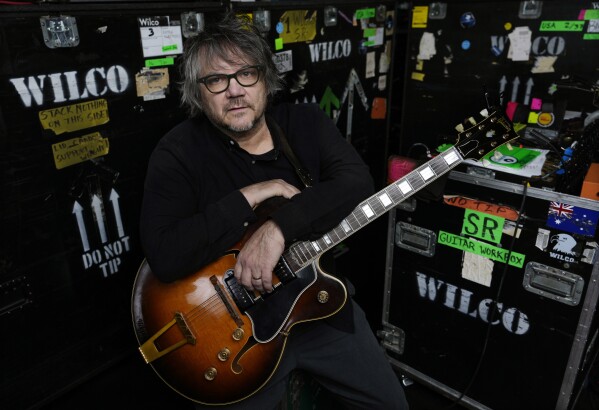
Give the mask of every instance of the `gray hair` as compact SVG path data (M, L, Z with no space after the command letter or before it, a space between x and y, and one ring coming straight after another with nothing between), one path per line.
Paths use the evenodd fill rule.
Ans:
M272 51L258 30L245 15L238 17L229 12L221 21L208 26L196 36L190 38L185 42L183 58L180 68L182 80L180 84L181 98L181 104L187 108L191 117L203 112L199 80L203 63L219 58L229 63L233 63L235 59L240 59L250 65L261 65L263 69L263 77L268 97L271 97L283 88L283 80L279 75L272 59Z

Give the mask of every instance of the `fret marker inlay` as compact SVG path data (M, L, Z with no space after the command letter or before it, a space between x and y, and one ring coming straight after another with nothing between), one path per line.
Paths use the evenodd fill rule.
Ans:
M453 151L451 151L443 155L443 157L447 164L450 165L459 159L455 152Z
M328 234L323 237L323 238L326 244L329 245L332 243L332 242L329 236L328 235Z
M317 252L320 251L320 248L318 244L316 243L318 242L311 242L312 246Z
M428 166L421 170L420 169L420 174L425 181L431 178L435 175L432 169Z
M392 204L392 202L389 196L385 193L384 193L380 195L379 198L384 207L387 207Z
M367 204L366 204L362 206L362 209L367 218L369 218L370 219L373 215L374 217L374 213L370 206Z
M351 229L349 225L346 220L343 220L341 224L341 225L343 229L346 233L350 231L351 231Z
M412 187L410 185L407 181L404 181L398 185L398 187L404 195L412 191Z

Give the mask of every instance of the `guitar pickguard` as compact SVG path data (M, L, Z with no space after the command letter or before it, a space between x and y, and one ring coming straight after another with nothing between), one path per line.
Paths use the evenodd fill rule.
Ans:
M257 341L261 343L265 343L271 340L281 331L299 298L316 280L317 276L314 266L312 264L296 272L296 278L285 285L284 287L276 289L272 294L266 294L245 312L252 322L253 334Z

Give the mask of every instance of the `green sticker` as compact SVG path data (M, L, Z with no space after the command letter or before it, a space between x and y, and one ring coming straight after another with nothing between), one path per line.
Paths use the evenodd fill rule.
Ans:
M488 258L495 261L505 263L509 252L505 249L456 235L443 231L439 231L438 239L438 243ZM515 252L511 252L509 259L509 265L521 268L524 266L525 255Z
M599 33L587 33L583 35L583 40L599 40Z
M583 31L584 23L586 22L578 20L572 21L541 21L540 31Z
M174 58L170 57L167 57L163 58L147 60L145 62L145 67L149 67L148 68L152 67L163 66L174 65Z
M275 41L275 50L281 50L283 47L283 39L281 38L276 38Z
M461 233L467 235L475 237L493 243L500 243L503 231L505 219L500 217L468 209L466 208Z
M172 44L172 45L163 46L162 49L163 52L174 51L176 51L178 48L176 44Z
M599 19L599 10L595 9L589 9L585 11L584 16L584 20L588 20Z
M368 29L364 29L364 32L363 37L371 37L376 36L377 32L377 29L375 28L370 28Z
M356 20L366 19L367 18L371 18L375 16L375 9L373 8L366 8L364 9L360 9L356 10L355 15Z

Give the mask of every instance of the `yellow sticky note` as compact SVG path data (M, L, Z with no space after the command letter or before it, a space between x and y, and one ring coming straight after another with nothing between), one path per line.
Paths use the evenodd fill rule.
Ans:
M275 41L275 50L281 50L283 47L283 39L281 38L276 38Z
M52 149L56 168L60 169L95 158L107 155L109 151L109 140L102 137L100 133L96 133L88 134L81 137L71 139L54 144L52 144Z
M289 11L285 11L280 18L279 21L283 23L286 29L280 34L280 36L286 44L298 42L304 42L313 40L315 38L317 31L317 11L309 12L309 10L291 10Z
M412 81L413 80L422 81L424 80L425 73L413 72L411 76Z
M37 114L44 129L51 130L57 135L67 132L71 132L83 129L89 128L109 122L108 104L106 99L99 99L71 105L63 106L41 111Z
M528 119L528 123L532 123L536 124L538 119L539 114L536 112L531 111L529 114Z
M426 28L428 19L428 6L417 6L413 8L412 21L412 28Z

